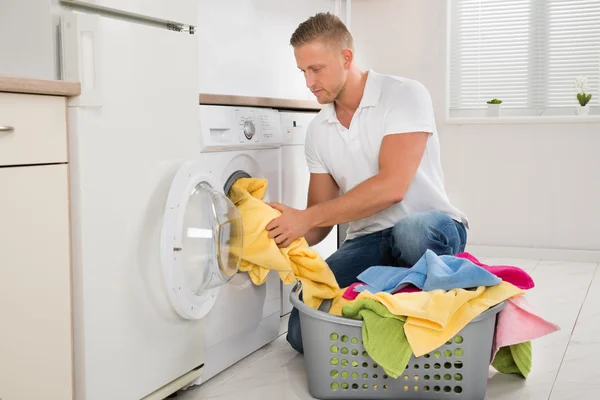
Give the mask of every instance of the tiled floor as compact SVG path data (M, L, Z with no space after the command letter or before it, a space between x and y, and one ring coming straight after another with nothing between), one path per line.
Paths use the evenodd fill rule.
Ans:
M492 265L516 265L528 271L536 282L536 287L527 293L527 298L542 315L562 327L561 331L533 342L534 363L532 371L527 380L510 375L500 374L491 369L489 374L487 399L515 400L520 399L549 399L553 400L584 399L595 400L600 398L600 370L595 363L600 357L600 270L597 264L508 259L496 259L486 258L481 260ZM250 400L282 399L286 400L313 399L308 392L303 356L293 351L282 336L269 345L243 360L204 384L180 393L175 400L221 399L230 400L244 398Z

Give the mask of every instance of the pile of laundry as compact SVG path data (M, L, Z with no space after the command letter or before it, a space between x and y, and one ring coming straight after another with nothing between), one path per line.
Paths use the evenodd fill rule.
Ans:
M281 214L263 201L267 186L266 179L242 178L235 182L227 195L242 214L244 237L240 270L248 272L255 285L264 284L271 269L276 271L285 285L302 281L303 302L316 310L326 298L332 300L329 314L363 320L362 334L363 344L370 357L385 369L390 377L396 378L402 374L411 356L420 357L444 345L480 314L501 303L506 302L497 319L491 363L499 372L517 374L526 378L532 367L531 341L559 330L558 326L540 317L525 298L526 291L534 287L533 279L524 271L518 267L484 265L467 252L454 256L438 256L429 249L412 268L373 266L357 277L357 282L346 288L340 288L327 264L317 252L311 249L304 238L298 239L286 248L280 249L272 238L268 238L267 224Z
M520 268L509 266L490 266L483 264L470 254L464 253L453 256L438 256L429 249L412 268L377 266L369 268L358 277L358 282L347 288L341 296L348 302L341 306L341 314L345 317L364 320L362 331L363 343L370 357L381 365L392 378L401 375L411 356L419 357L435 350L450 340L475 318L492 307L505 301L505 305L498 315L492 354L492 366L500 372L517 374L527 378L532 366L532 354L531 341L559 330L558 326L540 317L525 298L525 292L535 286L532 278Z

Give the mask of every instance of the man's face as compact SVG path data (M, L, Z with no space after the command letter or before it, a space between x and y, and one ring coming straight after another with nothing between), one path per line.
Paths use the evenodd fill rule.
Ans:
M339 95L343 91L346 80L347 68L342 50L335 50L334 46L327 45L319 41L315 41L293 49L298 67L304 74L307 86L316 97L317 101L321 104L332 103Z

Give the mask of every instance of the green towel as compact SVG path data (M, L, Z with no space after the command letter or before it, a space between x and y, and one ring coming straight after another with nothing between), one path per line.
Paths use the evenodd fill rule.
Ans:
M342 309L342 315L349 318L363 320L362 333L363 344L370 357L383 368L390 377L396 378L403 373L413 353L404 331L404 325L405 317L393 315L383 304L371 299L364 299L345 304Z
M499 349L492 363L492 366L501 373L522 375L521 376L526 379L532 368L532 349L531 342L522 343L503 347Z

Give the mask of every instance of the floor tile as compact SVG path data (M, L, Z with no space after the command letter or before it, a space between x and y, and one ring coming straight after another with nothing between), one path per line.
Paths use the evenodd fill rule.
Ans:
M570 342L559 372L555 385L558 394L567 392L567 388L578 387L582 384L600 384L600 370L597 366L600 359L600 272L596 271L595 277L591 284L573 331ZM599 392L596 398L600 398Z
M572 340L584 343L600 343L600 266L596 271L578 318L573 334Z
M200 397L191 397L185 400L209 399L238 400L242 395L245 399L252 400L279 399L294 400L303 400L314 399L308 392L308 387L307 383L303 356L288 346L283 346L278 351L274 352L240 373L233 379L217 387L206 396Z
M185 391L181 391L176 398L176 400L192 400L203 399L214 389L255 364L271 354L277 351L284 346L288 345L283 334L272 342L243 359L226 370L200 385L194 386Z
M600 360L600 343L585 343L570 341L568 348L561 365L560 372L556 381L557 383L566 382L572 382L587 383L596 382L600 384L600 370L598 367L598 360ZM600 398L600 392L598 397Z
M600 384L573 382L566 382L566 381L556 385L553 389L549 400L597 400L600 396Z
M574 326L597 268L597 264L591 263L560 263L541 261L531 274L535 282L536 287L527 292L526 296L530 302L541 314L552 322L559 325L564 330L571 332Z

